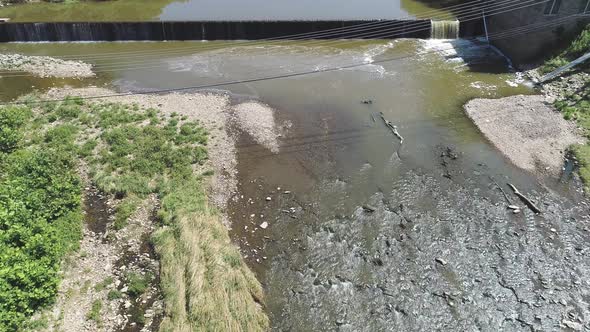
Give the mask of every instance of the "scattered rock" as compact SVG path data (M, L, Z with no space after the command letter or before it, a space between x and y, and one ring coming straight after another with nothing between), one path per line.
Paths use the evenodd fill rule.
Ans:
M440 264L444 266L447 265L447 261L441 258L436 258L435 261Z
M263 222L259 227L263 229L265 229L270 225L266 222Z
M571 329L575 331L580 331L583 329L583 325L580 323L567 320L563 319L562 324L566 327Z

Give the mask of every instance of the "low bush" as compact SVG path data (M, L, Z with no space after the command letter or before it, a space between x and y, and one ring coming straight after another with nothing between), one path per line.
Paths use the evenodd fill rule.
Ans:
M6 153L0 164L0 331L18 330L37 309L53 303L60 280L59 272L61 261L66 254L76 247L81 236L81 190L80 181L76 172L74 155L60 146L72 144L70 128L57 128L48 135L46 140L37 145L26 145L22 139L28 134L23 124L31 115L30 109L23 107L0 108L0 114L3 138L10 136L4 143L2 152Z

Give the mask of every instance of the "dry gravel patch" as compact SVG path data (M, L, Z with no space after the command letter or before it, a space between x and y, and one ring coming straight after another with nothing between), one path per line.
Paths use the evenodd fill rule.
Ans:
M29 56L17 54L0 54L0 70L7 71L19 71L28 72L37 76L42 77L69 78L86 78L96 76L92 70L92 65L79 61L64 60L45 56Z
M489 141L493 144L510 160L517 166L528 171L556 175L562 170L565 150L571 145L585 142L575 123L568 121L550 105L545 102L545 97L541 95L519 95L497 99L474 99L467 103L464 108L467 114Z

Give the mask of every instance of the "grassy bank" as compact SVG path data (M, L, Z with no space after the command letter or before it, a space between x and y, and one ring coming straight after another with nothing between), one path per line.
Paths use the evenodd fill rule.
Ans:
M173 0L114 0L110 1L88 0L39 1L17 0L0 0L0 3L8 4L0 9L0 17L10 18L12 22L38 22L89 21L140 21L156 19L161 13L163 8L167 5L173 2Z
M562 112L566 119L576 121L583 130L586 137L590 139L590 82L585 81L580 89L575 91L564 92L560 98L555 103L555 107ZM587 26L573 42L559 54L546 62L541 68L541 72L549 72L559 67L564 65L588 52L590 48L590 26ZM579 146L573 146L571 150L578 160L580 164L580 175L586 186L585 192L590 193L590 144ZM575 74L579 72L586 73L590 70L590 62L587 62L574 69L577 70L569 74ZM582 77L578 79L587 80L586 78Z
M590 44L590 26L586 26L580 33L565 49L544 63L544 65L540 68L542 73L548 73L560 67L565 65L583 55L589 51L588 47ZM585 70L588 69L588 64L586 63L577 68L581 68Z
M42 235L64 243L63 249L53 255L53 273L59 272L59 262L78 241L80 232L80 186L75 173L76 160L83 161L89 168L90 178L100 190L117 198L117 204L114 229L123 227L127 219L150 194L157 194L161 207L158 213L160 226L153 236L153 241L160 258L160 278L165 307L165 315L160 327L160 331L215 331L228 330L261 331L268 327L268 321L261 308L262 292L260 285L244 263L237 249L231 244L227 230L221 223L215 210L209 206L205 192L206 178L199 173L207 157L207 132L198 122L176 116L163 117L157 109L143 109L137 106L102 102L89 103L77 98L70 98L63 102L31 105L18 108L30 118L10 122L10 130L2 132L11 155L19 153L14 147L24 141L22 150L39 144L50 156L65 156L66 160L54 165L67 164L68 178L60 173L58 178L71 186L73 193L67 202L57 201L55 205L72 213L66 215L74 221L58 223L65 231L39 230ZM16 318L22 322L37 309L50 305L55 296L59 280L57 276L47 291L46 301L29 301L11 311L25 313ZM46 188L48 184L30 175L36 169L26 168L19 173L30 182L31 186ZM1 286L0 291L17 298L25 285L12 283L12 289ZM0 210L0 217L5 230L12 231L12 214ZM26 199L11 192L5 194L0 190L0 199L7 197L18 207ZM20 245L20 238L5 236L6 247ZM16 164L8 157L3 157L3 166ZM34 259L24 255L23 260L25 265ZM7 306L0 298L0 310ZM12 269L13 264L7 261L6 268ZM10 114L5 107L0 114ZM31 292L40 288L33 284ZM4 276L0 270L0 283ZM61 151L56 154L51 148Z

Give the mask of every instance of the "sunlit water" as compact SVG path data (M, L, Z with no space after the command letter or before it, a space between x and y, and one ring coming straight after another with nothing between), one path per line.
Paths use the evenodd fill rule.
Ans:
M277 155L254 143L246 134L239 137L239 193L230 204L231 236L265 286L268 312L276 331L332 331L469 330L476 326L483 330L521 330L527 324L549 331L570 311L581 316L588 315L585 277L590 271L586 254L588 211L570 182L536 177L514 167L486 141L462 111L462 104L473 97L496 97L533 92L519 76L510 72L504 60L484 45L465 41L434 41L400 40L394 41L346 41L260 44L252 42L216 43L131 43L2 45L2 49L16 52L79 57L95 64L100 77L79 82L25 77L0 78L6 99L30 90L30 83L41 89L54 85L107 85L125 91L145 91L200 85L357 65L351 68L290 78L215 87L232 93L235 102L254 98L276 108L277 124L285 128ZM490 178L503 185L510 181L542 205L545 215L535 216L527 209L517 216L506 210L503 198ZM404 139L403 145L384 125L379 112L396 126ZM369 205L376 210L368 214L360 206ZM559 300L582 305L564 307ZM551 294L540 284L541 280L551 287ZM258 227L264 221L270 225L264 230Z

